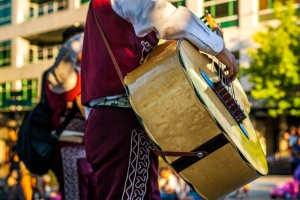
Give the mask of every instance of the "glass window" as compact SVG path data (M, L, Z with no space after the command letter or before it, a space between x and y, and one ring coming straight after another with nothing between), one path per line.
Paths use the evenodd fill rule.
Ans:
M185 6L185 0L179 0L176 2L171 2L175 7L184 6Z
M66 0L56 0L54 1L39 1L36 3L34 3L30 4L29 13L29 17L30 19L39 17L50 14L58 12L66 9L68 5L68 1Z
M217 18L225 17L235 15L239 14L238 13L238 1L233 1L225 3L224 3L211 6L203 8L206 10L210 11L211 14Z
M7 25L7 24L11 24L11 0L0 0L0 26Z
M37 91L38 89L38 83L37 79L23 79L22 82L22 97L21 101L24 107L25 106L31 106L36 103L37 103L38 99Z
M0 108L9 107L9 104L11 96L11 83L9 82L4 82L6 83L1 83L0 86Z
M259 10L272 9L274 5L275 0L260 0L259 3Z
M5 42L0 42L0 68L2 67L9 66L11 63L11 58L10 60L11 54L11 41L3 41Z
M229 0L226 2L212 5L212 3L207 4L207 6L206 7L204 2L204 10L208 10L216 19L219 18L223 18L222 21L221 25L223 28L233 26L238 26L238 19L234 20L232 20L232 17L230 20L226 20L226 17L238 16L238 0Z
M259 3L259 10L264 10L270 8L269 5L270 7L270 3L273 3L269 0L260 0Z
M45 15L45 5L47 4L41 4L39 5L38 6L38 16L42 16Z
M220 4L216 5L215 8L215 16L216 18L225 17L235 15L239 14L238 13L238 9L237 2L226 2L228 3Z
M7 108L13 105L26 106L30 107L34 105L38 102L38 97L37 93L38 89L38 83L37 79L23 79L22 82L22 89L19 91L12 91L11 88L11 83L7 82L0 84L0 108Z
M222 28L236 26L238 26L238 20L232 20L228 21L219 23Z
M81 0L81 4L83 4L89 2L91 0Z

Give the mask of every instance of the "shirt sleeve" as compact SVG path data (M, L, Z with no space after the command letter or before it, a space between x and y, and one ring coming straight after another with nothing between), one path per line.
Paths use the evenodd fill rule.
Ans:
M212 55L218 54L224 47L224 43L221 37L212 32L201 20L188 9L185 7L181 7L177 8L167 1L163 0L110 0L113 10L120 16L133 24L134 29L137 36L143 36L151 31L155 31L158 38L168 40L185 38L195 45L200 50Z

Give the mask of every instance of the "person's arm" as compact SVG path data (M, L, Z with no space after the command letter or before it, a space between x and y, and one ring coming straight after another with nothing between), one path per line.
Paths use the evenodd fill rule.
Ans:
M131 23L135 30L136 36L142 36L152 31L155 31L159 39L166 39L168 40L186 38L200 50L209 54L217 57L220 61L226 65L229 71L229 77L235 78L238 71L238 67L234 57L229 50L225 48L223 40L209 29L203 22L188 9L184 7L177 8L167 1L163 0L110 0L112 7L117 14Z

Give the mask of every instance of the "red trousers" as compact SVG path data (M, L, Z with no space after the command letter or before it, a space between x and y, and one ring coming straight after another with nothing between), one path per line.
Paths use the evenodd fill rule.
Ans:
M149 139L145 132L141 127L133 110L129 108L122 108L106 106L100 106L92 109L88 119L85 134L85 146L87 157L95 173L97 180L97 196L98 200L115 200L128 199L161 200L158 187L158 158L154 151L150 149Z

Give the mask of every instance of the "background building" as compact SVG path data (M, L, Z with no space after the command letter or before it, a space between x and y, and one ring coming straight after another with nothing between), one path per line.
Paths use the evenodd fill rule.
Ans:
M47 0L1 0L0 3L0 138L7 142L9 139L8 134L10 129L17 129L26 113L38 102L41 86L42 73L53 64L62 42L62 31L66 28L74 24L84 24L88 7L88 1L84 0L57 0L53 1ZM5 168L0 168L0 176L4 173ZM0 148L0 154L4 154L4 150ZM3 167L3 158L0 163Z
M84 24L89 3L90 0L0 0L0 137L6 138L8 131L7 127L17 128L25 113L32 108L38 102L41 85L41 76L43 71L52 65L57 54L62 40L61 34L64 29L74 24ZM224 38L226 46L234 53L241 66L247 67L250 59L246 52L249 47L255 47L251 38L254 33L262 28L267 23L272 21L273 4L275 0L169 0L176 6L182 5L188 7L199 17L203 15L205 9L209 10L216 18L216 21L221 24L224 30ZM270 119L254 100L253 103L253 119L258 132L262 137L262 141L268 141L268 144L264 143L267 153L271 153L278 149L278 139L276 135L277 126L267 127L268 125L277 123L276 119ZM241 78L240 80L245 90L249 91L251 87L246 78ZM296 0L296 6L299 6L300 0Z

